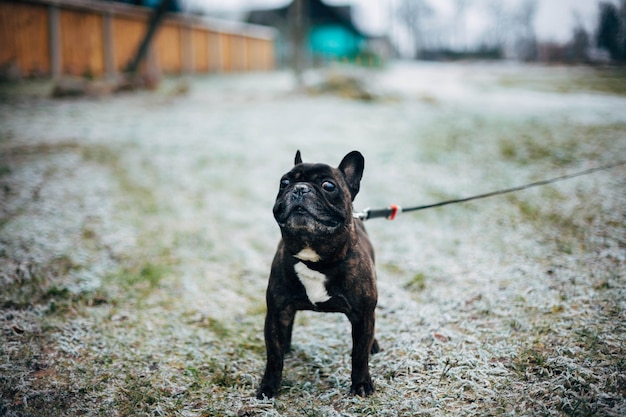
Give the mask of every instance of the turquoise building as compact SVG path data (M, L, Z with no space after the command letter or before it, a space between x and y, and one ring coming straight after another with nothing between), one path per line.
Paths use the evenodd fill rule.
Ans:
M366 43L366 39L363 35L350 30L343 25L335 24L322 24L311 27L309 31L308 41L311 51L314 56L321 56L325 58L336 59L346 58L353 59L363 51Z
M328 5L321 0L302 0L303 16L303 24L307 57L314 63L333 61L342 61L359 62L362 57L371 55L368 51L368 37L356 27L352 19L352 11L351 6L334 6ZM291 37L293 33L290 29L289 20L293 12L294 0L282 7L273 9L254 10L248 13L247 22L276 28L279 34L276 41L277 61L287 65L292 47Z

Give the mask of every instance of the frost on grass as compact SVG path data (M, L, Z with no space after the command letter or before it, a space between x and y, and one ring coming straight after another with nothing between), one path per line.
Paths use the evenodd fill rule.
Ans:
M99 100L50 101L13 89L0 104L0 324L0 415L364 416L458 415L623 415L626 411L625 323L626 177L623 167L517 194L401 216L395 222L373 221L366 224L377 252L379 292L377 335L383 351L371 358L371 369L378 393L366 399L350 397L350 327L345 316L299 313L279 399L261 402L253 398L264 364L264 292L272 255L280 234L270 214L278 178L290 168L295 150L302 149L304 160L337 163L343 154L357 148L366 156L366 170L356 208L420 204L485 192L609 163L626 154L626 102L621 95L605 93L596 71L505 66L400 65L375 74L377 87L398 99L363 103L332 96L304 97L289 93L289 74L279 73L212 77L192 79L189 95L175 97L162 92L115 96Z

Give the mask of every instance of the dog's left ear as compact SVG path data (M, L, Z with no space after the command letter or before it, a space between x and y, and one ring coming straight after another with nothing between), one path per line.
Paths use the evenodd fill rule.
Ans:
M344 175L350 191L352 200L355 198L360 188L360 183L364 169L364 158L360 152L356 151L352 151L343 158L338 168Z
M298 165L302 163L301 153L298 149L296 153L294 165Z

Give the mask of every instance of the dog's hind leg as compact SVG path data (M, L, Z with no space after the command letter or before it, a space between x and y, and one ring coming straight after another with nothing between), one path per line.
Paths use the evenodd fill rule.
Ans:
M289 353L291 350L291 344L293 329L295 318L295 310L292 316L287 318L289 318L289 324L287 325L285 339L285 353Z
M381 349L378 343L377 339L374 339L370 352L372 354L380 353Z

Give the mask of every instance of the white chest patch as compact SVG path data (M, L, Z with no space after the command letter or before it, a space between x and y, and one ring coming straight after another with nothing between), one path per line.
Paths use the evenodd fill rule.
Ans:
M313 250L309 248L304 248L306 249L303 249L297 254L294 256L298 259L311 262L316 262L320 260L320 256Z
M320 272L309 269L304 263L300 262L293 266L300 281L304 286L308 299L314 304L327 301L331 298L328 294L325 286L326 276Z

